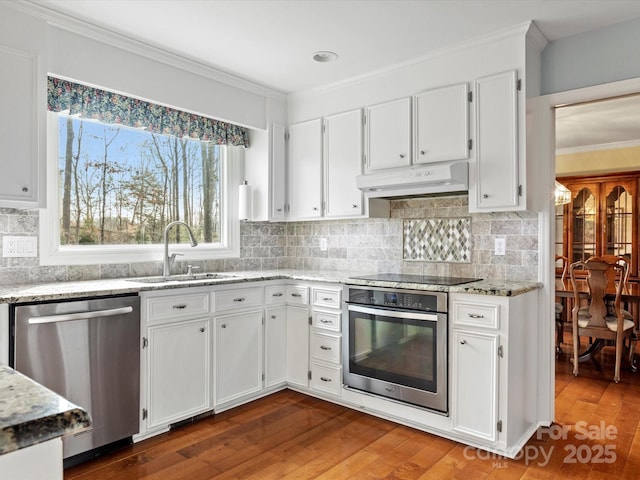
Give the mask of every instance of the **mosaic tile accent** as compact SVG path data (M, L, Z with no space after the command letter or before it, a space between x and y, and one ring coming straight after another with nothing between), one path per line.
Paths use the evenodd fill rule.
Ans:
M415 260L435 262L450 262L471 263L471 218L436 218L435 219L409 220L404 221L403 239L404 243L403 256L404 260Z

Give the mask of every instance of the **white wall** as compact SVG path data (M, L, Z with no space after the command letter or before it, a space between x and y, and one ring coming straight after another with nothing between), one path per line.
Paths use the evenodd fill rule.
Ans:
M551 42L542 53L542 94L548 94L566 91L640 77L640 19L635 19L600 29L587 32Z

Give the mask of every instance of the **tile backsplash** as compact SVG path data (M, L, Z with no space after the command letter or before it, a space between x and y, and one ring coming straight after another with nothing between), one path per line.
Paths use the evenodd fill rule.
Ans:
M469 215L467 195L396 200L391 202L391 218L279 223L251 222L241 224L241 258L193 262L208 271L256 270L284 268L344 270L355 273L396 272L462 276L501 280L536 281L538 276L538 216L530 212L513 212ZM40 266L37 258L3 258L0 262L0 285L53 281L84 280L160 274L162 262L88 266ZM0 235L38 235L38 210L0 209ZM498 237L506 238L506 256L493 255L494 239ZM452 257L453 245L460 247L459 257ZM320 249L321 238L326 238L327 250ZM422 232L429 232L429 241L425 241ZM410 245L410 256L405 250ZM447 235L458 237L451 240Z

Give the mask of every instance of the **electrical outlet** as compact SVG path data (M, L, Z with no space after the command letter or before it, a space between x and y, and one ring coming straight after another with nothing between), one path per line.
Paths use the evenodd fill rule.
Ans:
M320 240L320 250L323 251L327 251L328 247L328 241L326 237L321 237Z
M494 254L496 255L503 256L506 254L506 239L504 238L495 238L494 250Z
M3 257L37 257L37 237L33 236L3 236L3 240L2 251Z

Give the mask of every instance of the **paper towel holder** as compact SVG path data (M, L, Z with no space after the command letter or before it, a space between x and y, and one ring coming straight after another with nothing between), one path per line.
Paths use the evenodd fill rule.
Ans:
M246 180L239 186L239 201L238 208L239 220L245 222L250 220L252 216L252 202L251 187Z

